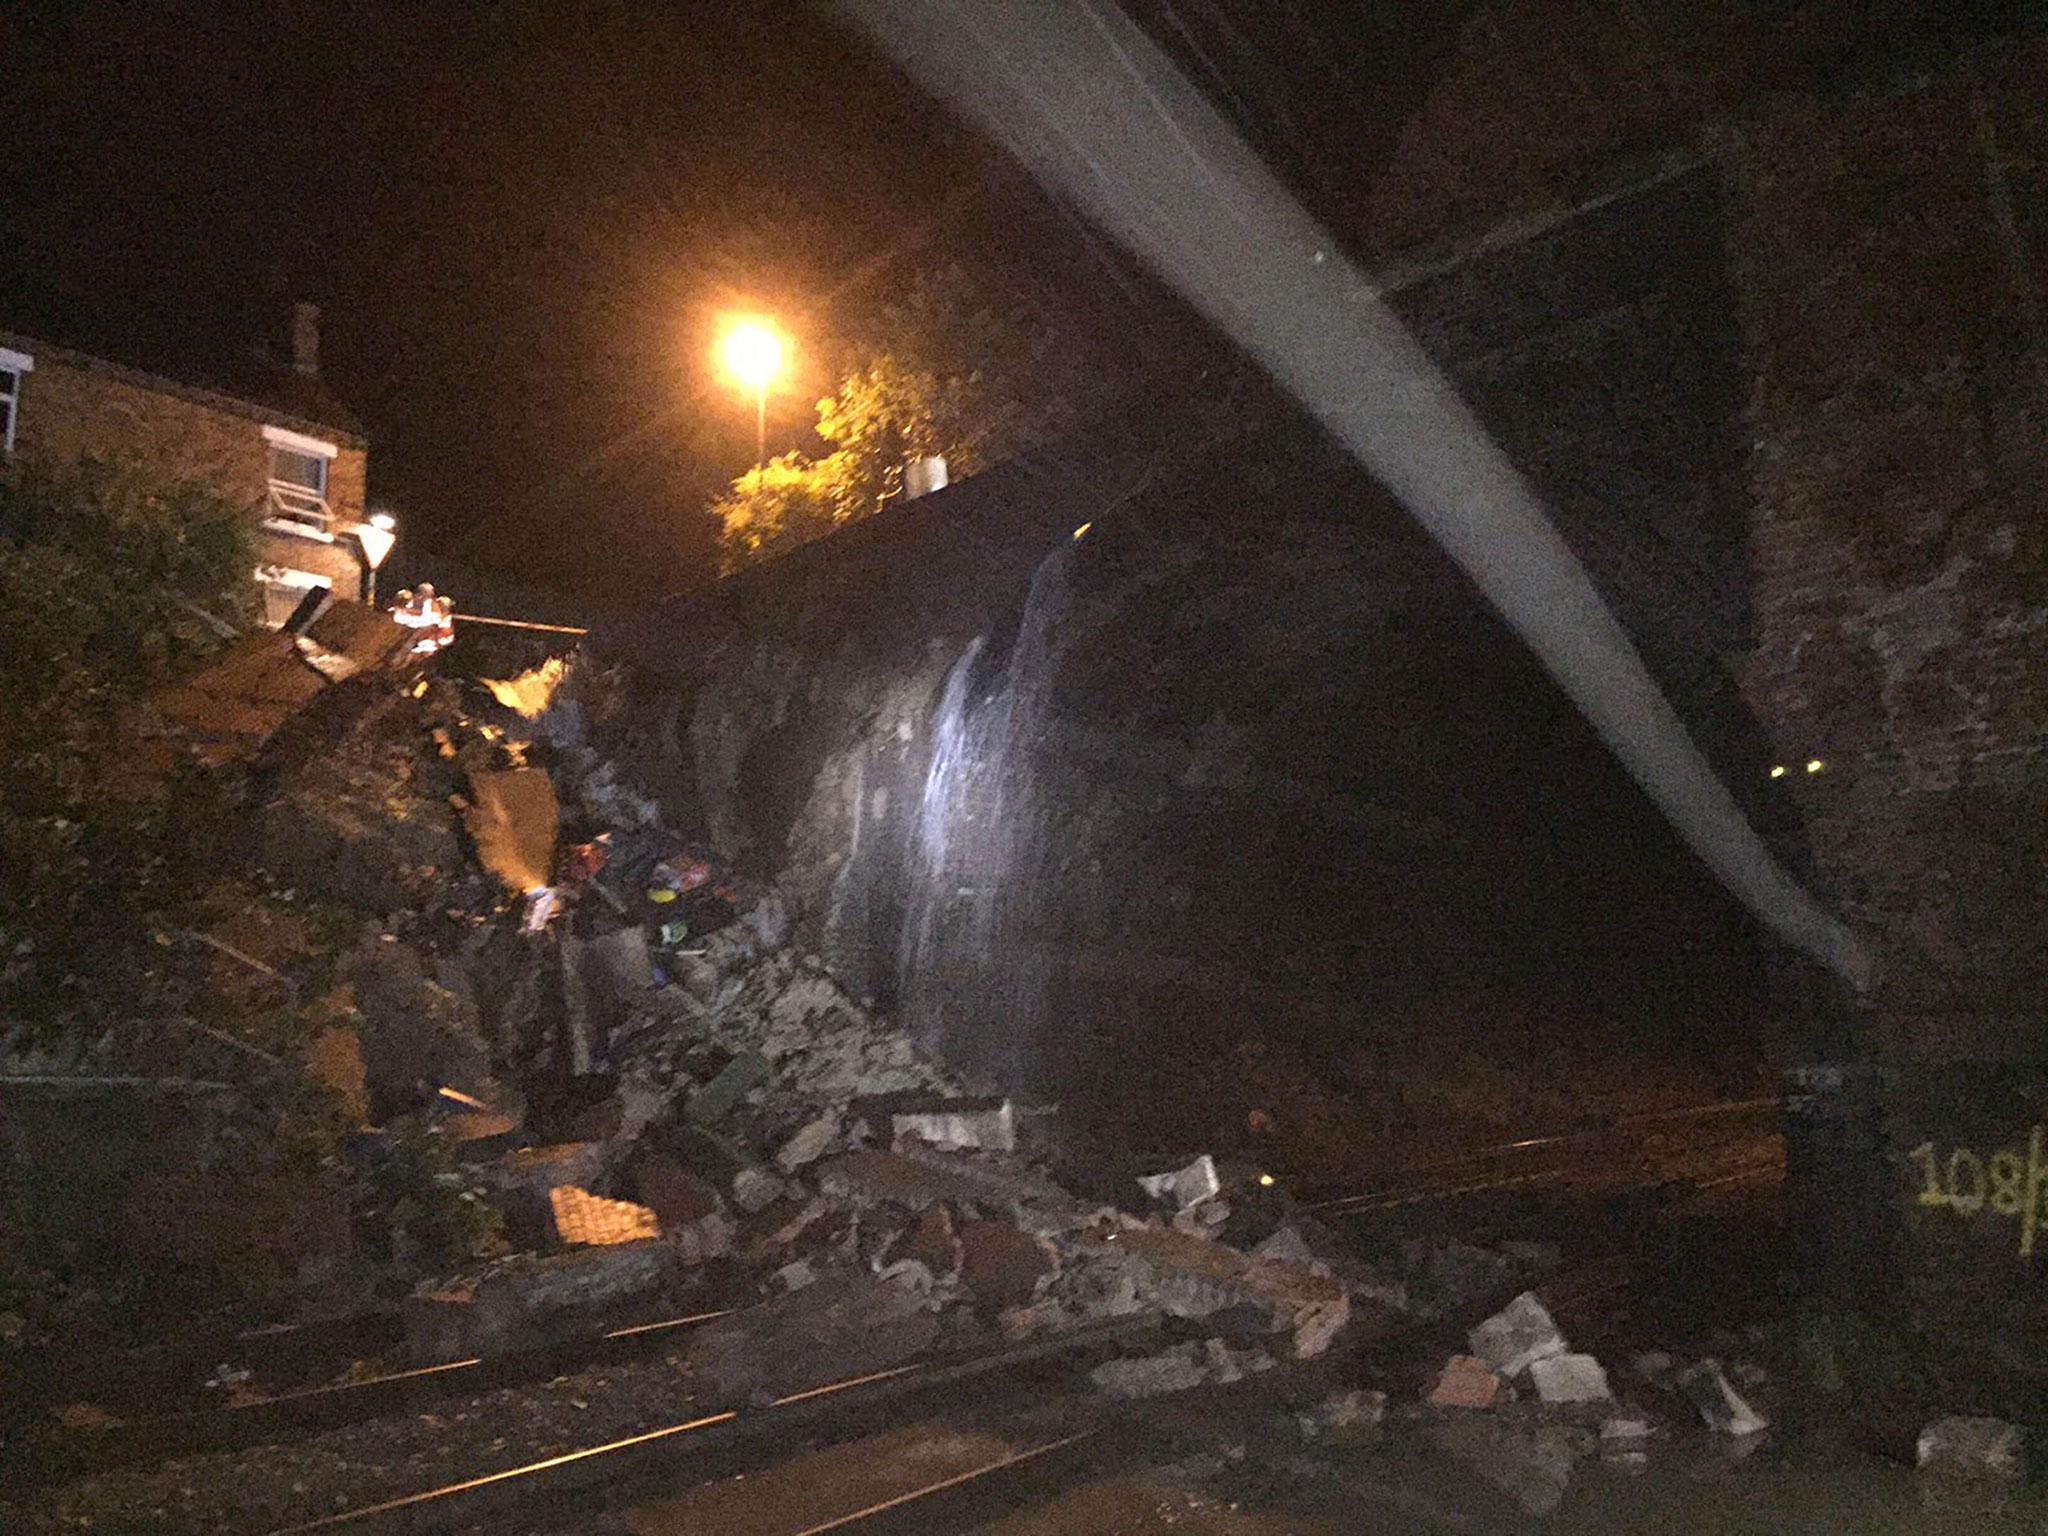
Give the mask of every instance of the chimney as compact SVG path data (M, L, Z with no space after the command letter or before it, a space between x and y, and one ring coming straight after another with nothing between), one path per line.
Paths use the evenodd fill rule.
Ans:
M293 306L291 339L292 361L295 372L308 377L318 376L319 324L320 313L317 305L300 301Z

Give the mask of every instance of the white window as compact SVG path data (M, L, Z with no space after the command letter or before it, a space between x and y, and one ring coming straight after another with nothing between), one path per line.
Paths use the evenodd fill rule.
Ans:
M256 566L255 577L264 602L266 626L274 629L284 624L296 610L310 590L331 590L331 581L325 576L274 564Z
M274 527L329 539L328 466L338 452L337 445L272 426L262 429L268 448L269 523Z
M11 453L14 447L23 377L34 367L32 356L0 346L0 454Z

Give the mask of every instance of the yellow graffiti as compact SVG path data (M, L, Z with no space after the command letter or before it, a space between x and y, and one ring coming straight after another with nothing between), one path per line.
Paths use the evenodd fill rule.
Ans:
M1922 1183L1916 1201L1920 1206L1945 1209L1968 1222L1988 1209L1996 1216L2018 1219L2018 1254L2030 1258L2048 1186L2048 1156L2044 1156L2044 1127L2034 1126L2025 1153L2009 1149L1993 1152L1988 1158L1968 1148L1954 1148L1943 1161L1931 1140L1914 1148L1908 1156L1919 1165Z

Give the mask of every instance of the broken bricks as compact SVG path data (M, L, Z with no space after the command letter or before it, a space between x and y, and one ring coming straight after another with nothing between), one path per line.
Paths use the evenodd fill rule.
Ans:
M598 1196L576 1185L563 1184L549 1190L548 1195L558 1234L565 1243L582 1246L606 1246L630 1243L660 1236L661 1226L654 1212L644 1205Z
M1168 1229L1140 1228L1116 1233L1108 1239L1122 1259L1137 1270L1141 1293L1170 1316L1203 1317L1243 1304L1258 1310L1270 1331L1291 1333L1295 1356L1306 1359L1321 1354L1350 1319L1349 1296L1341 1281L1299 1265L1275 1260L1258 1260L1217 1242Z
M1467 1335L1471 1353L1504 1379L1514 1379L1537 1360L1566 1353L1568 1344L1549 1314L1533 1293L1524 1292L1493 1316L1473 1328Z
M1768 1421L1755 1411L1728 1382L1717 1360L1707 1358L1678 1374L1676 1383L1680 1391L1693 1403L1709 1426L1730 1437L1743 1437L1755 1434L1767 1427Z
M1482 1410L1491 1407L1499 1395L1501 1384L1499 1379L1483 1361L1468 1355L1457 1355L1448 1361L1426 1399L1432 1406Z

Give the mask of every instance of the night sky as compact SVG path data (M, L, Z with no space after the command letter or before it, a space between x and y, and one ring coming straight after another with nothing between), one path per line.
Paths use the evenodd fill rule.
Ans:
M303 297L323 306L323 373L370 429L373 498L403 516L413 549L610 606L706 580L714 537L703 505L751 456L751 414L705 362L715 317L736 305L772 309L798 336L807 368L771 405L771 449L809 446L810 405L830 382L826 362L921 264L963 262L999 297L1022 296L1107 369L1184 365L1190 328L1111 252L815 8L784 4L392 5L373 0L211 5L66 0L0 21L10 101L8 169L0 179L0 325L145 365L247 346ZM1312 7L1183 3L1136 9L1235 109L1268 125L1275 154L1307 188L1341 204L1360 150L1309 156L1331 113L1390 124L1397 115L1361 82L1388 79L1398 53L1411 81L1427 51L1389 36L1402 12L1462 10L1442 5ZM1332 16L1369 11L1374 23L1341 28L1363 73L1333 89L1327 50L1299 46Z
M803 446L830 359L922 265L964 263L998 299L1023 298L1102 376L1170 382L1204 354L1200 331L1087 231L816 8L792 3L406 4L367 0L208 4L65 0L10 7L0 26L8 141L0 185L0 325L138 363L244 348L304 297L324 308L323 371L371 431L373 497L404 517L410 551L613 607L708 580L715 536L703 506L751 458L751 410L713 375L705 358L715 317L736 305L774 310L798 337L807 369L771 402L771 450ZM1470 0L1128 0L1129 6L1326 221L1358 231L1367 179L1455 47ZM1858 13L1859 6L1721 2L1744 10ZM1844 22L1842 38L1886 35Z

